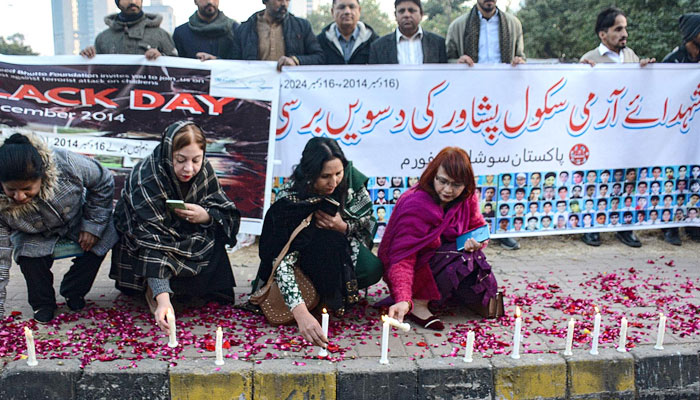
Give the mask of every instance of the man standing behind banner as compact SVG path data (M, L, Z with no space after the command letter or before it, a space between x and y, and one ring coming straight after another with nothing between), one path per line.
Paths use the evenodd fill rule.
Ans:
M639 59L632 49L626 47L628 34L627 33L627 20L624 14L621 10L614 7L610 7L598 13L595 29L597 35L601 41L600 45L582 56L580 62L589 64L593 66L597 63L638 63L642 66L655 62L655 59ZM633 231L618 231L615 236L623 243L631 247L641 247L641 243L636 236ZM599 233L584 233L582 239L585 243L591 246L601 246L600 237Z
M369 64L413 64L446 63L447 59L444 38L440 36L422 29L420 22L423 16L421 0L395 0L395 15L398 26L396 31L380 38L371 44Z
M476 63L509 63L515 65L525 63L525 59L522 28L521 23L516 17L499 9L496 5L497 0L477 0L477 4L472 8L470 12L459 17L450 24L447 33L446 45L448 59L472 66Z
M371 27L360 21L361 8L358 0L334 0L332 4L332 12L335 21L324 28L317 37L319 43L324 52L326 64L367 64L369 59L370 44L378 37Z
M663 59L663 63L698 63L700 60L700 13L689 13L681 16L679 20L680 31L683 37L683 44L675 49ZM700 242L700 228L696 227L686 227L685 231L693 241ZM669 241L669 236L678 238L678 244L680 244L680 239L679 228L669 228L663 229L666 240Z
M278 61L277 69L281 70L282 66L313 65L323 64L324 60L323 53L308 21L288 13L289 0L263 0L266 9L255 13L238 27L234 35L234 59L243 60L257 60Z
M156 14L145 14L142 10L142 0L114 0L120 10L120 13L106 16L104 20L108 28L96 37L94 46L89 46L81 51L80 55L91 59L97 54L144 54L147 59L153 60L162 55L175 56L176 52L174 44L169 34L159 27L163 16Z
M177 27L172 35L179 57L196 58L202 61L210 60L219 58L224 59L233 59L233 31L239 26L237 22L225 16L223 12L219 10L219 0L193 0L198 10L189 17L189 21Z

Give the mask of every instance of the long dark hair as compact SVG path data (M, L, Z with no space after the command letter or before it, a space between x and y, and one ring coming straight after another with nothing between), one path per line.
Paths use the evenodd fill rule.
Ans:
M292 178L294 181L294 187L298 193L307 196L313 194L313 185L319 177L326 162L337 158L342 162L343 168L347 167L348 162L343 152L335 140L328 138L317 137L309 140L304 148L300 162L294 168ZM347 190L347 179L344 175L343 179L332 195L342 205L344 201Z
M31 143L28 137L18 133L15 133L7 139L0 148L0 182L21 181L35 180L44 177L45 167L44 163L37 149Z

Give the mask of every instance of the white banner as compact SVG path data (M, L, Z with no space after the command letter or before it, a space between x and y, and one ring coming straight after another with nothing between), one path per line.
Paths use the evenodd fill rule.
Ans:
M582 229L609 230L654 226L666 218L665 226L696 224L697 190L691 190L700 173L700 122L693 117L700 108L700 69L697 65L661 64L641 68L637 65L583 65L468 66L452 65L332 67L312 66L286 69L281 77L276 157L281 162L274 175L289 176L307 140L317 135L338 139L347 155L362 172L373 177L370 188L379 214L391 215L391 201L419 176L426 164L445 146L459 146L469 151L485 207L495 233L505 236L557 233ZM564 201L564 209L557 212L557 201ZM504 215L499 214L504 204L509 208ZM663 175L652 176L657 166ZM499 231L501 218L506 225Z

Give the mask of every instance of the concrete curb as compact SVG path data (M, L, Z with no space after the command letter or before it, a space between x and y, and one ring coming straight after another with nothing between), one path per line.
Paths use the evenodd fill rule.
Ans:
M9 362L0 374L0 399L107 399L112 398L149 399L317 399L322 400L343 399L465 399L700 399L700 362L698 346L668 346L662 351L649 346L639 347L628 353L619 353L612 349L602 349L597 357L579 349L570 358L555 354L524 354L517 361L505 355L485 360L476 356L473 363L464 363L461 358L439 358L411 361L405 358L393 358L390 365L380 365L376 357L332 363L327 361L282 359L263 361L259 364L229 360L221 367L214 366L213 359L183 361L171 367L164 361L140 360L135 368L126 360L92 364L81 370L77 360L41 360L38 367L28 367L25 360Z

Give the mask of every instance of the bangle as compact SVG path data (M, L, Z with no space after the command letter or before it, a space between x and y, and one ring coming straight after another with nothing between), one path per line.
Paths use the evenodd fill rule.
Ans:
M409 305L409 312L408 310L409 314L413 309L413 301L411 300L405 300Z

